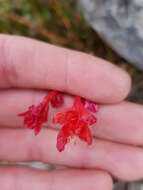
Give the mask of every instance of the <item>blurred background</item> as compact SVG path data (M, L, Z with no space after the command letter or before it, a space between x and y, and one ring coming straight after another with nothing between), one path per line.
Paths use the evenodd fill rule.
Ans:
M140 103L143 103L143 80L142 71L130 64L117 54L107 45L103 41L87 22L84 17L80 7L76 0L0 0L0 33L4 33L25 36L37 39L61 46L89 53L90 54L98 56L111 62L117 65L127 71L131 76L133 80L133 85L132 90L128 98L129 100ZM134 187L130 187L130 184L119 184L116 188L116 190L120 190L127 189L137 190L136 183ZM45 167L40 163L32 164L36 167ZM48 168L48 164L46 167Z
M14 34L26 36L34 38L48 42L54 44L78 50L92 54L108 60L122 68L128 71L132 77L133 81L133 87L129 99L136 102L143 103L143 98L142 100L143 92L143 81L142 72L133 66L129 64L122 58L115 53L110 47L106 45L98 35L89 25L85 20L81 9L76 0L0 0L0 32L3 33Z

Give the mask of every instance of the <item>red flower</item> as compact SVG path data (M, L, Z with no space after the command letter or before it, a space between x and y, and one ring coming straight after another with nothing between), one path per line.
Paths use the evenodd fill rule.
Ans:
M50 91L50 92L48 96L50 102L52 106L52 107L57 108L63 105L64 101L63 94L59 93L61 92L55 91Z
M57 113L53 119L53 122L61 124L62 126L57 137L57 148L60 152L64 150L65 146L68 142L70 138L70 137L77 136L82 140L86 142L90 145L92 142L92 135L89 127L95 123L96 123L96 118L94 114L92 113L96 113L98 109L97 104L94 103L86 100L76 95L73 106L65 111ZM23 112L18 115L24 118L24 124L25 124L27 128L35 130L34 131L36 136L39 133L44 123L48 122L48 113L50 105L55 108L61 107L64 102L63 96L64 95L56 91L50 91L47 96L43 99L43 101L36 106L34 105L30 106L27 111Z
M35 135L37 135L40 131L42 127L43 123L47 122L48 120L49 103L51 103L52 107L58 107L62 105L63 103L63 95L56 91L50 91L48 94L39 105L35 106L33 105L29 107L27 111L19 114L19 116L24 117L24 124L28 127L26 128L34 129Z
M81 97L77 96L75 99L74 104L71 108L66 110L65 112L59 113L56 114L53 120L54 123L58 123L62 125L63 126L58 135L57 140L57 148L60 152L64 150L65 146L67 143L70 137L74 136L75 135L79 137L82 140L86 142L90 145L92 142L92 136L89 126L95 123L96 123L96 117L92 114L90 110L88 110L85 106L85 102Z
M97 112L99 107L98 106L98 105L91 101L86 100L85 103L85 107L90 111L94 113L96 113Z

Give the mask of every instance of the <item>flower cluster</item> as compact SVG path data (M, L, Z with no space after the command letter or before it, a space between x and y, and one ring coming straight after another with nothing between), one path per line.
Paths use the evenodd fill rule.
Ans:
M57 148L60 152L64 150L65 146L68 142L70 138L70 137L77 136L82 140L86 142L90 145L92 142L92 135L89 127L94 124L96 123L96 119L95 114L98 110L98 106L94 103L86 100L78 96L75 96L73 105L69 108L62 112L57 113L53 118L53 123L62 125L62 126L57 137ZM24 117L24 123L27 128L35 130L34 131L36 136L39 133L44 123L48 122L48 115L49 107L51 106L55 108L57 108L63 105L64 101L64 99L63 94L57 91L50 91L48 94L39 105L35 106L33 105L29 107L27 111L19 114L19 116Z
M26 128L33 129L34 131L36 136L39 133L42 127L42 124L47 122L48 121L48 117L49 105L50 103L52 107L56 108L60 107L63 103L64 102L62 94L56 91L50 91L46 97L45 96L43 100L40 104L36 106L33 105L29 107L27 111L19 114L19 116L25 117L24 118L24 124L28 127Z

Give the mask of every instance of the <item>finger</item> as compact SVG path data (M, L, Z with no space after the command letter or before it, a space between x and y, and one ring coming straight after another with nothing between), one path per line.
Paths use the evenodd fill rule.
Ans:
M122 103L114 105L110 105L106 106L107 105L102 106L98 113L97 118L98 116L98 122L97 122L95 127L94 128L94 132L95 136L108 140L129 144L142 146L143 144L143 117L143 107L142 105L138 105L134 103L128 102L122 102Z
M38 171L30 169L22 168L15 168L9 167L7 168L1 168L0 171L0 185L2 189L3 190L18 190L22 189L33 190L64 190L82 190L87 189L94 190L98 189L103 190L112 190L112 180L110 176L107 173L99 171L94 171L72 170L60 170L52 172L42 171Z
M105 103L120 101L126 97L129 91L131 82L129 76L123 71L111 64L106 61L100 59L80 52L77 52L57 47L41 42L20 37L4 35L0 35L0 58L1 56L0 65L0 87L3 88L10 87L31 88L54 89L82 96L86 98L100 102L107 102Z
M97 123L93 127L93 131L95 136L106 140L110 140L115 142L119 142L128 144L139 145L143 145L143 129L142 125L143 121L143 106L128 102L121 102L123 103L112 105L101 105L99 110L97 114ZM47 92L41 91L32 91L18 90L20 91L12 90L4 90L6 91L1 91L0 96L0 100L1 104L0 109L0 126L17 127L23 127L23 120L16 115L26 110L29 105L36 104L40 102ZM54 113L62 110L57 110L50 108L49 117L49 126L53 128L52 122L51 121ZM71 106L73 101L73 97L67 96L65 98L65 107Z
M43 131L40 135L36 137L25 130L11 129L0 129L0 159L4 160L19 161L28 161L30 160L46 162L54 164L58 164L72 167L85 168L89 168L96 169L96 168L104 170L110 173L116 178L123 180L135 180L143 178L143 151L141 148L129 146L121 144L117 144L100 140L94 140L92 146L89 146L76 139L76 144L73 142L68 143L65 150L61 153L57 151L56 146L56 142L57 132L53 130L48 129Z

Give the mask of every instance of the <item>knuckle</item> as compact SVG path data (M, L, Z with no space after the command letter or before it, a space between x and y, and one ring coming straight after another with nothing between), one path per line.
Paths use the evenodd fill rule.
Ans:
M17 75L15 66L14 61L15 58L12 46L11 44L13 43L13 39L11 39L11 37L3 35L1 36L0 37L0 55L1 59L0 66L0 74L5 84L4 85L10 86L12 85L14 80L16 81L17 79Z

